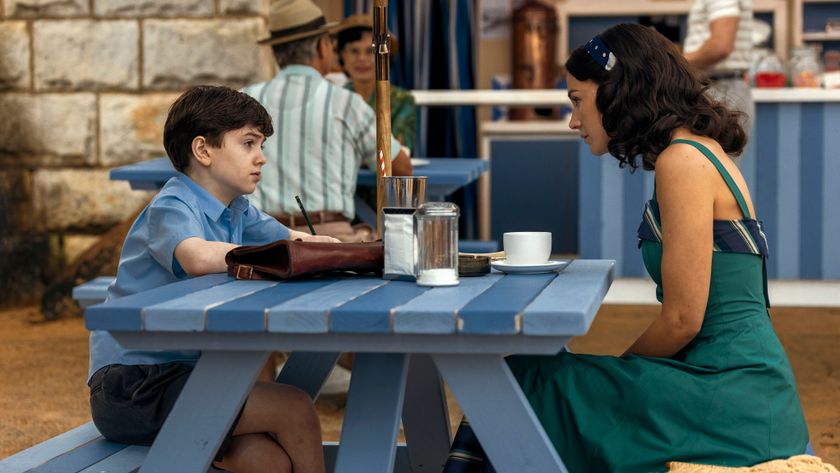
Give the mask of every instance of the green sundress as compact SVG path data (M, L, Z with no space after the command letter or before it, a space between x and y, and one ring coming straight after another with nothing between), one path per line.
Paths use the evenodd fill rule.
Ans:
M665 471L665 461L681 461L730 466L744 466L803 453L809 438L791 367L772 326L767 309L766 270L767 244L759 222L752 218L741 193L723 166L707 148L693 141L675 140L696 147L715 165L736 198L744 217L740 220L714 222L714 251L707 308L700 333L683 349L671 358L629 355L621 357L582 355L563 352L554 356L509 356L508 364L570 472L636 472ZM661 259L662 249L658 207L655 197L646 204L645 216L638 232L645 267L657 285L657 298L662 301Z

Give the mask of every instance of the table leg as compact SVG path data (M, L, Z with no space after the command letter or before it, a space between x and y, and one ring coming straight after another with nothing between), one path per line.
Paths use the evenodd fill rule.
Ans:
M336 460L335 473L357 472L362 473L385 473L393 470L407 373L408 355L399 354L357 353L354 362L342 429L341 440Z
M451 437L446 397L442 381L431 356L427 354L412 354L410 356L402 419L411 468L414 473L431 472L440 472L445 464L452 441Z
M316 399L325 381L334 367L340 355L340 352L292 352L283 366L276 380L277 383L294 385L308 393L312 399Z
M205 473L223 439L236 417L269 353L265 352L219 351L204 351L150 450L139 473L169 471L183 473Z
M440 372L454 394L495 469L500 473L529 473L568 472L501 355L456 355L434 354L433 358Z

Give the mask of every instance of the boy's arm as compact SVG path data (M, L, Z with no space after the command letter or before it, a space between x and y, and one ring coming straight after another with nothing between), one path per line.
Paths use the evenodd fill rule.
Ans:
M224 258L230 250L239 246L235 244L223 242L209 241L196 237L186 238L175 248L175 255L183 270L192 277L215 273L225 272L228 268ZM289 239L330 243L341 243L334 237L313 235L289 229Z
M191 276L199 276L207 274L224 272L228 269L225 260L225 255L232 249L240 245L224 242L209 241L196 237L190 237L180 242L175 249L175 256L178 262L186 273Z

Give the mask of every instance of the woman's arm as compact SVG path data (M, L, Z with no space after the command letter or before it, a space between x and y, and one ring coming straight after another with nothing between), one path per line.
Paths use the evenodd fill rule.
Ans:
M717 174L712 164L692 147L678 144L668 148L657 158L656 169L657 197L660 211L663 244L662 271L663 302L660 315L628 349L625 354L666 357L673 356L694 338L702 326L709 291L713 246L714 192L714 179Z
M416 107L413 97L410 92L396 87L392 87L391 102L392 132L402 144L410 149L414 149L414 145L416 134Z

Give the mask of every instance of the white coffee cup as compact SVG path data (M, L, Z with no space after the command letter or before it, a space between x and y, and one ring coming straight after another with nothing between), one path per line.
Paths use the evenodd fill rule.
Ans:
M517 265L528 265L539 264L548 262L551 254L552 240L552 234L549 232L507 232L503 234L503 243L506 261L508 264Z

